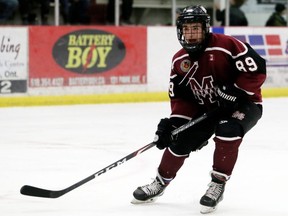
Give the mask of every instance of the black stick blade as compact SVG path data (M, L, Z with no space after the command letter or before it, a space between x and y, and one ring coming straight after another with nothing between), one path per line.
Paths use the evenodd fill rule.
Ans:
M64 193L61 191L54 191L38 188L33 186L25 185L20 189L20 193L24 195L39 197L46 198L57 198L63 195L65 192Z

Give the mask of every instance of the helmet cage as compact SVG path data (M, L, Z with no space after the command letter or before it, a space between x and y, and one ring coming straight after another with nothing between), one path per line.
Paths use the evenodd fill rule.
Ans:
M188 52L195 52L201 50L203 46L205 39L209 33L210 31L210 17L207 13L206 9L202 6L197 5L199 6L191 6L184 8L182 12L177 19L177 24L176 22L177 28L177 36L180 43L184 49ZM204 31L204 38L202 42L195 44L188 43L185 39L184 35L183 34L183 24L187 24L185 23L201 23Z

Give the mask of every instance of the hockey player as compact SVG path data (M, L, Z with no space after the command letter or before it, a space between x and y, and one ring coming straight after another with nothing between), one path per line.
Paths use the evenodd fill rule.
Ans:
M215 146L211 176L211 181L207 190L200 200L201 207L201 213L208 213L214 211L223 197L225 186L231 175L238 156L238 149L246 133L255 125L262 115L262 103L261 87L266 77L266 62L249 45L227 35L210 33L210 18L203 6L187 6L177 19L177 33L178 39L183 48L174 55L172 62L169 90L171 109L170 118L163 118L158 125L154 141L159 149L165 149L158 167L155 180L150 184L138 187L133 193L134 199L133 204L151 202L163 194L170 182L175 178L177 173L190 153L199 150L207 144L209 139L214 135ZM184 123L216 108L218 111L215 115L191 127L175 136L171 136L171 131ZM193 183L193 174L191 180Z

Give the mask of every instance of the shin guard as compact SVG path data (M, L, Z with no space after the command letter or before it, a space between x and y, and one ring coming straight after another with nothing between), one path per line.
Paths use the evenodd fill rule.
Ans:
M167 147L163 154L160 164L158 168L158 171L160 175L165 182L166 183L168 183L175 178L176 175L178 171L182 166L183 165L185 160L189 155L176 155L168 148Z
M229 141L220 139L216 137L214 138L215 144L215 148L213 162L213 170L223 173L229 176L230 176L236 163L238 155L238 149L242 141L242 139L240 138L236 140Z

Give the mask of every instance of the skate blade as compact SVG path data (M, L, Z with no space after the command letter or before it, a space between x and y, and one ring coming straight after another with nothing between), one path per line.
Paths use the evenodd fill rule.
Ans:
M157 197L155 197L144 201L140 200L138 200L134 198L133 199L131 202L133 204L137 204L135 205L140 204L145 204L154 203L157 199Z
M210 207L201 205L201 208L200 213L202 214L206 214L214 212L217 208L217 206L213 207Z

